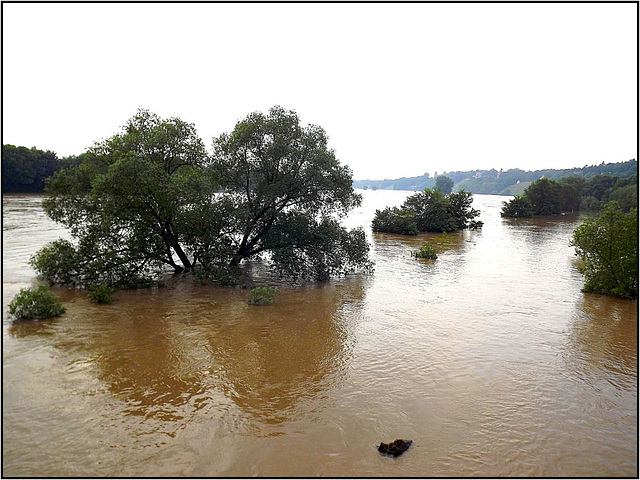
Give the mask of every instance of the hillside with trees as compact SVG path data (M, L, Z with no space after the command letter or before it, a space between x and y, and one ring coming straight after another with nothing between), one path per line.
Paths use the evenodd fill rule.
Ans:
M549 169L530 171L518 169L512 169L504 171L500 169L444 172L440 176L446 176L454 182L453 191L465 190L475 194L521 195L526 187L540 178L546 178L556 180L566 177L578 177L588 179L601 175L624 178L630 177L637 174L637 160L633 159L624 162L595 165L569 169ZM430 177L428 172L421 176L384 180L354 180L354 188L422 191L426 188L433 189L436 185L436 177Z

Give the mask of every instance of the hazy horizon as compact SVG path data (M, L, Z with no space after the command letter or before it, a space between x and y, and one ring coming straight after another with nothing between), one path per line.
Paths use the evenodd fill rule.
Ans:
M460 172L487 171L495 170L500 172L500 168L491 167L493 168L479 169L474 168L462 170L453 170L433 171L433 173L429 171L414 175L405 175L401 177L393 177L376 179L370 178L354 178L354 181L364 181L368 180L375 181L393 180L403 178L407 178L420 177L428 173L431 178L449 173ZM590 164L588 165L558 168L550 167L538 167L531 169L527 169L516 167L501 169L505 172L512 170L519 169L528 172L532 172L542 170L567 170L580 169L588 167L598 166L602 164ZM607 164L624 163L632 160L636 160L636 158L630 158L630 159L617 162L603 162Z

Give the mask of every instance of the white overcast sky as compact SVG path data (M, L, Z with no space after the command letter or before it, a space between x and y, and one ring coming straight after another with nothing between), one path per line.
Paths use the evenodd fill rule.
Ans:
M94 142L116 133L141 106L163 117L175 116L194 124L209 149L212 137L233 130L235 123L254 110L266 112L273 104L297 111L303 122L323 126L339 159L353 169L355 179L380 179L447 171L498 168L562 168L628 160L636 157L638 126L637 3L532 4L193 4L5 3L2 7L3 143L55 151L59 157L78 154Z

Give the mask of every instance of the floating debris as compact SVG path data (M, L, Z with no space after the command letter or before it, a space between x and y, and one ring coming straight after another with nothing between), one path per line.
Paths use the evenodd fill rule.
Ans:
M391 455L395 457L401 455L410 447L413 442L412 440L407 440L397 439L389 444L381 443L378 447L378 451L383 454L387 455Z

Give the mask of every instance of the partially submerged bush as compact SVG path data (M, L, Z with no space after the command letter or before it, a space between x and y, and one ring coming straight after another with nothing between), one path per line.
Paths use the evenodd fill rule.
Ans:
M439 190L426 189L407 198L400 208L396 207L388 207L383 210L376 210L372 224L373 231L414 235L420 232L450 232L467 228L477 229L482 227L482 222L474 219L481 213L477 210L471 208L472 194L463 190L454 194L445 195Z
M115 288L107 285L92 285L87 288L88 294L92 301L102 304L108 304L112 303L115 299L112 295L116 290Z
M601 214L595 218L587 218L574 232L571 243L575 248L576 253L583 262L579 269L585 276L584 292L588 292L616 296L629 299L638 298L638 213L636 208L625 214L617 202L613 201L606 204Z
M80 275L78 269L80 262L77 250L72 243L65 239L59 239L46 245L30 258L29 263L38 273L39 279L46 282L50 285L69 285L74 286L80 283Z
M372 228L374 232L379 232L394 233L406 235L417 235L419 232L413 212L395 207L388 207L383 210L376 210L374 219L372 223Z
M437 259L437 251L436 247L428 244L424 244L418 251L412 252L412 256L419 258L433 259Z
M527 197L523 196L516 196L508 202L502 202L503 204L501 215L503 217L532 217L533 213L533 207L530 201Z
M42 285L34 289L26 288L21 289L18 295L16 295L9 305L8 312L17 319L23 320L42 319L57 317L61 316L66 310L59 301L57 296L50 292L46 287Z
M269 305L273 303L274 298L277 288L269 286L262 286L251 289L250 293L250 297L249 304L254 305Z

